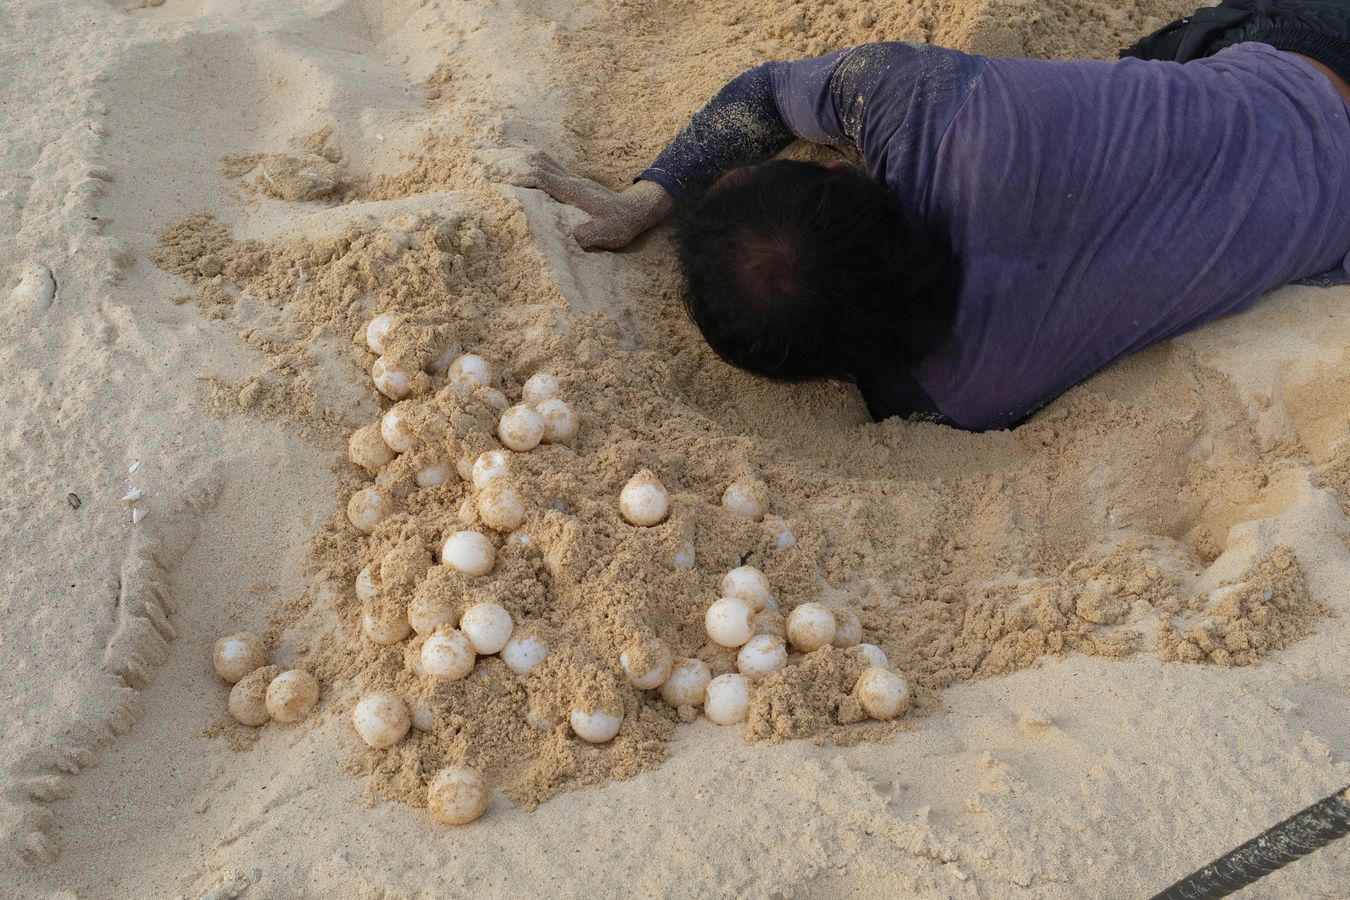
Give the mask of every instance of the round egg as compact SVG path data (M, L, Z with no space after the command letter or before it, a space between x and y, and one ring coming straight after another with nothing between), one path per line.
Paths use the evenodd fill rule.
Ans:
M554 398L542 402L534 408L543 421L544 425L543 442L550 444L568 444L577 436L578 424L575 414L570 405L560 399Z
M468 676L473 670L476 659L473 647L469 640L461 631L452 629L446 626L440 626L428 636L422 646L421 657L423 671L428 675L454 681L460 680Z
M438 772L428 785L427 798L428 810L436 821L445 825L463 825L478 819L488 806L488 792L482 776L477 770L463 767L449 767Z
M459 628L467 638L476 653L482 655L495 654L504 648L510 638L514 625L509 612L499 604L492 602L481 602L467 608L460 619Z
M441 559L443 563L467 575L475 577L486 575L492 570L495 560L495 550L489 540L480 533L472 531L458 531L447 537L441 549Z
M619 499L619 507L622 517L631 524L642 527L653 526L662 522L668 517L670 508L669 496L665 487L653 473L644 469L635 474L627 483L621 491Z
M510 450L518 452L527 452L540 445L545 433L545 422L542 416L531 407L519 403L503 412L498 424L497 435L502 444Z
M855 646L857 650L861 655L869 667L875 667L885 669L890 669L889 661L885 653L876 645L865 643L861 643Z
M750 703L748 683L744 676L737 674L724 674L710 680L705 690L704 714L711 721L719 725L731 725L743 722L747 717Z
M766 516L763 520L764 527L773 540L775 549L784 550L794 546L796 542L796 537L786 521L778 517L772 516Z
M261 639L249 632L240 632L217 640L213 647L213 665L216 672L226 683L235 684L251 672L266 665L266 648Z
M569 720L573 732L584 741L595 744L608 742L618 734L622 721L622 714L603 709L587 710L576 709L571 712Z
M309 672L299 669L283 671L269 683L265 693L265 703L267 711L273 720L287 724L294 724L308 716L318 702L320 691L318 681Z
M383 749L393 746L403 739L411 725L409 710L402 698L395 694L387 692L375 692L361 699L353 708L352 721L354 728L362 740L373 749Z
M380 434L386 445L392 450L398 453L404 453L414 448L418 442L417 436L407 415L408 410L407 406L394 406L385 412L380 421Z
M431 593L417 593L408 607L407 618L412 630L421 635L429 634L441 625L449 625L452 629L458 625L458 610L456 604L448 598Z
M750 603L755 611L763 609L771 594L767 578L756 567L744 565L727 572L722 579L721 588L724 597L739 597Z
M810 652L830 644L834 637L836 629L835 619L831 611L819 603L808 602L798 606L789 614L786 624L787 636L793 647L802 652Z
M771 635L783 638L787 636L785 617L776 609L766 608L754 614L752 625L756 635Z
M396 608L388 605L376 605L372 603L363 608L362 621L362 631L366 638L379 645L390 646L400 642L410 635L412 628L406 615Z
M526 513L525 502L519 491L512 485L499 479L487 483L478 494L476 508L482 522L492 529L502 532L512 532L523 523Z
M531 406L535 406L557 397L560 390L558 379L552 374L545 372L537 372L524 382L522 393L523 402Z
M707 664L700 660L692 658L683 658L674 663L670 675L662 685L660 691L662 699L671 706L699 706L703 701L707 686L711 679L711 672Z
M507 668L517 675L526 675L546 659L548 653L548 645L541 639L533 635L513 635L500 652L500 656Z
M385 342L396 322L395 315L387 313L374 316L367 325L365 332L366 343L370 350L378 355L382 355L385 350Z
M429 733L434 730L436 719L436 708L427 701L413 702L409 712L411 727L420 732Z
M363 602L372 600L378 595L378 589L369 565L366 565L358 574L355 580L354 588L357 598Z
M650 690L660 687L671 674L673 663L672 657L666 643L654 637L630 645L621 652L619 659L621 667L632 686L640 690Z
M737 654L737 668L741 674L752 680L758 680L785 668L788 660L788 655L784 639L780 636L768 634L759 634L749 639Z
M904 679L896 673L880 667L868 667L860 676L855 686L854 694L865 713L873 719L886 720L894 718L906 709L909 697L909 689Z
M725 489L722 499L722 507L732 513L757 521L763 520L766 512L767 489L762 483L747 479L743 479L734 482Z
M281 671L278 666L263 666L247 674L234 685L230 692L228 700L228 711L235 720L247 726L259 726L267 722L270 716L266 703L266 691L269 684Z
M705 613L705 628L710 639L721 646L732 648L740 647L754 635L752 620L755 611L749 602L738 597L726 597L713 602Z
M476 386L489 387L495 379L487 361L475 354L463 354L454 360L450 365L447 373L450 383L456 387L469 388Z
M460 353L460 346L456 342L452 342L442 350L427 368L428 373L440 376L446 376L451 366Z
M830 644L837 648L845 648L855 646L860 643L863 635L862 625L857 615L852 610L841 608L835 608L831 610L835 619L836 627Z
M426 488L440 486L449 481L453 470L448 462L442 459L430 463L417 471L414 477L415 483L420 487Z
M392 512L391 504L380 492L372 488L359 489L350 499L347 508L347 515L350 522L357 530L369 534Z
M348 454L351 462L373 473L393 460L396 455L383 439L379 423L373 423L354 430L349 439Z
M510 475L508 455L499 449L481 453L474 462L472 467L471 478L474 487L481 490L491 481L506 478Z
M371 370L371 377L377 390L385 396L395 401L404 400L411 392L411 379L408 373L393 367L382 355L374 363Z

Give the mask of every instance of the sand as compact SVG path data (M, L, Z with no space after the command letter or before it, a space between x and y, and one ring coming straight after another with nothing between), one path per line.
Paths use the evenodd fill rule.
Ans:
M1145 352L1075 389L1016 432L974 436L919 423L870 424L850 389L766 386L715 362L678 309L668 234L661 230L621 254L582 254L566 236L580 214L509 183L522 146L543 147L618 187L725 78L763 58L813 53L872 38L927 39L985 53L1101 56L1183 9L1174 4L968 2L757 7L746 4L165 3L10 4L4 8L6 138L0 270L8 308L4 498L4 696L13 715L0 740L0 832L12 896L244 896L514 894L548 883L556 893L1047 897L1144 895L1350 780L1345 584L1350 584L1349 290L1282 289L1249 314ZM533 371L554 371L582 419L577 441L514 456L513 473L527 500L529 546L502 537L494 575L469 585L410 564L457 519L467 486L417 487L411 475L437 458L453 464L493 445L493 398L418 379L410 408L425 440L375 478L345 461L346 437L391 404L372 390L359 330L376 310L417 318L390 357L417 370L448 335L491 361L512 403ZM726 672L730 655L707 645L700 622L723 572L745 560L763 568L784 607L820 597L851 607L915 689L911 711L896 724L867 723L846 699L859 662L846 651L819 651L760 689L746 727L717 727L622 685L615 657L625 642L652 634ZM381 651L359 637L354 575L393 552L384 606L471 596L498 600L553 648L547 663L522 681L488 659L477 677L445 687L412 676L405 646ZM267 636L273 665L311 669L323 685L319 708L301 725L233 725L209 656L216 638L245 628ZM435 730L380 754L359 747L345 715L362 691L391 688L439 704ZM421 790L438 766L465 762L484 768L494 793L481 821L453 832L430 822ZM1252 896L1333 896L1350 875L1350 850L1335 847L1268 879ZM617 490L642 467L658 473L674 495L671 521L639 532L618 519ZM605 748L532 726L578 702L622 705L625 730ZM346 497L371 482L391 494L397 514L366 538L345 523ZM772 528L720 509L724 487L744 477L765 483ZM689 542L698 563L689 571L672 564Z

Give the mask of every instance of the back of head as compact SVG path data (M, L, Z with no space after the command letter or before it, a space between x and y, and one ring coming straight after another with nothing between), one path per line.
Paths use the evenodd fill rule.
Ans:
M869 371L910 364L923 356L947 329L954 311L955 281L951 257L929 235L906 224L881 185L862 173L793 161L775 161L733 172L681 214L678 242L686 285L685 306L715 353L734 366L771 378L795 381L822 378L863 379Z

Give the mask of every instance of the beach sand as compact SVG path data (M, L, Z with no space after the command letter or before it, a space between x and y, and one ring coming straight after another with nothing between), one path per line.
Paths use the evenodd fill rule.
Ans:
M620 253L581 253L568 234L583 215L515 185L524 148L540 148L619 188L723 81L754 63L881 39L929 40L980 53L1103 57L1188 8L1176 2L917 0L893 5L590 2L77 1L0 4L0 172L3 470L0 480L0 698L0 897L822 896L1044 898L1145 896L1350 781L1350 312L1350 289L1283 288L1247 313L1137 355L1074 389L1015 432L969 435L925 423L871 423L850 388L765 386L713 360L680 310L667 229ZM346 498L373 480L346 460L347 437L391 405L371 389L360 331L376 310L434 319L491 362L512 403L529 373L555 371L582 419L577 441L516 455L511 465L529 503L529 545L499 537L498 571L483 583L435 582L439 591L497 597L551 643L549 665L514 681L494 658L452 692L412 676L404 648L377 649L360 636L355 573L408 546L430 548L458 517L467 486L414 487L418 465L462 462L492 444L490 400L422 384L413 400L429 439L381 474L397 512L368 538L347 525ZM732 663L702 637L702 616L723 572L746 559L763 568L785 607L820 597L850 605L914 690L910 713L890 725L862 721L847 701L851 651L812 654L818 684L765 682L745 727L719 727L627 688L618 678L617 649L651 633L722 672ZM272 663L318 674L321 704L302 724L234 725L209 657L215 639L243 629L266 636ZM360 748L346 715L362 692L390 688L440 704L437 726L382 754ZM422 787L441 764L480 766L493 791L486 815L462 829L433 824ZM1338 897L1350 881L1350 846L1343 843L1267 878L1246 897ZM612 746L580 747L563 726L523 729L525 715L555 715L586 692L618 697L626 724ZM657 471L675 498L670 522L644 532L618 520L617 491L641 467ZM797 541L720 509L723 488L748 477L766 485L771 514ZM380 597L400 613L434 582L417 581ZM692 570L671 562L692 546Z

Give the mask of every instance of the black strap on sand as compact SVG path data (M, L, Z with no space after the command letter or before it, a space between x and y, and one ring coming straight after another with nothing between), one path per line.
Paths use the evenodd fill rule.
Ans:
M1251 884L1278 869L1350 833L1350 785L1288 818L1210 864L1154 896L1151 900L1217 900Z

